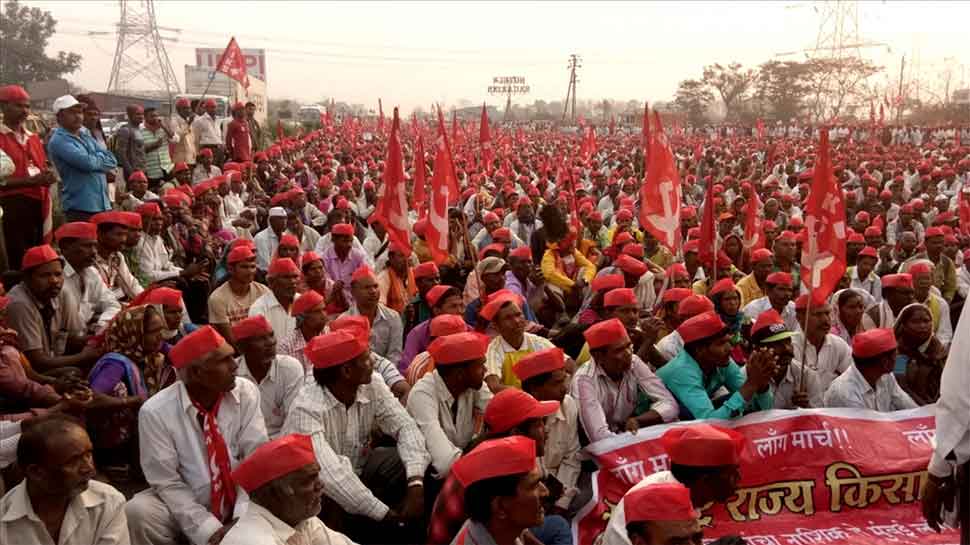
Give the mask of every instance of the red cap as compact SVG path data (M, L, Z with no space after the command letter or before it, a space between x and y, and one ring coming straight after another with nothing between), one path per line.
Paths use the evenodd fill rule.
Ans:
M434 307L445 293L451 290L456 290L451 286L442 284L438 284L428 290L425 296L426 301L430 307Z
M660 301L664 304L672 302L679 302L692 295L692 291L687 288L668 288L663 294Z
M331 233L335 235L354 236L354 228L349 224L344 223L340 223L335 225L331 229Z
M615 260L614 265L625 273L635 277L639 277L646 273L648 269L645 263L626 254L622 254Z
M430 262L425 262L418 265L413 269L414 278L417 279L421 278L439 276L439 270L435 262Z
M206 157L211 158L213 157L213 153L212 149L208 148L203 148L203 149L199 151L199 155L202 156Z
M689 240L684 244L683 249L685 253L695 253L699 252L699 242L696 238L691 240Z
M657 483L632 488L623 496L626 523L660 521L688 521L697 519L699 515L694 509L691 501L690 490L682 484L677 482Z
M627 288L616 288L605 294L603 306L609 308L623 306L637 306L638 302L633 289Z
M299 249L300 243L298 239L294 235L290 234L284 234L280 239L279 246L283 246L288 247L295 248Z
M599 292L624 287L625 283L624 276L619 273L615 274L607 274L598 276L594 278L591 284L592 290L595 292Z
M128 178L129 182L133 181L148 182L147 177L144 172L140 170L135 170Z
M779 313L773 309L769 309L759 314L751 329L750 334L753 337L760 331L765 328L774 325L780 324L784 325L784 322Z
M183 338L170 350L169 357L174 368L180 369L192 362L202 358L226 344L225 339L211 326L207 325L201 327Z
M671 463L681 465L705 467L731 465L739 465L741 452L743 451L745 440L744 436L733 430L708 424L698 423L685 426L680 426L669 430L661 436L661 442L670 459Z
M342 315L330 323L330 330L335 331L344 330L362 332L362 336L369 338L371 325L369 321L365 316L357 315L350 316Z
M619 319L613 318L613 319L602 321L595 324L586 329L583 334L588 344L590 349L595 349L612 344L630 340L625 327Z
M736 286L731 278L723 278L715 283L712 287L709 292L709 297L720 293L735 290L737 289Z
M536 450L535 441L525 436L518 435L484 441L467 454L458 459L451 467L451 472L462 486L466 489L473 484L480 481L497 477L528 473L536 467Z
M794 233L790 231L786 230L778 234L777 240L792 242L796 242L796 237Z
M511 243L511 231L507 228L503 227L497 229L493 231L491 235L493 240L497 242Z
M892 328L878 328L859 333L854 336L852 342L852 352L854 357L863 359L872 357L893 350L897 348L897 341Z
M798 296L794 301L796 310L804 310L808 308L809 300L809 293L805 293Z
M274 331L265 316L261 315L257 315L243 319L232 326L232 334L237 342L244 339L268 334Z
M272 261L268 269L267 274L269 276L274 276L288 274L292 274L301 275L300 269L299 269L291 258L277 258Z
M505 245L501 243L493 243L488 245L487 245L481 249L478 255L479 261L484 260L488 253L495 252L500 255L504 253L505 249Z
M616 235L613 240L612 243L613 246L621 247L629 243L634 242L635 239L631 233L625 231Z
M532 254L531 249L527 246L521 246L514 249L509 253L509 257L514 257L528 260L532 260Z
M443 365L454 364L484 358L489 340L486 336L473 332L469 332L463 331L438 337L428 347L429 354L434 360L436 365ZM456 316L447 316L451 318L461 318Z
M309 264L315 261L321 261L322 263L322 258L315 252L311 250L304 253L301 257L301 267L305 267Z
M324 297L315 290L308 290L294 300L291 309L291 316L299 316L325 303Z
M90 218L91 223L96 225L107 224L114 224L126 226L130 226L132 219L126 216L127 212L115 211L109 211L96 214ZM138 215L139 227L141 218Z
M784 285L791 286L793 281L791 273L779 272L775 272L768 275L766 279L766 284L779 285Z
M698 294L693 294L680 301L678 308L678 316L682 319L684 319L704 313L714 311L714 306L712 301L706 296Z
M912 275L907 273L903 273L899 274L892 274L883 276L881 280L882 286L884 288L913 288L913 282Z
M849 243L858 243L865 244L865 239L863 235L858 233L853 232L848 236L847 241Z
M145 299L145 303L150 304L155 304L168 307L179 308L183 307L182 295L180 291L171 288L163 287L151 289Z
M907 272L912 276L923 274L932 274L933 270L933 266L931 262L927 260L921 260L914 263L909 266Z
M181 97L176 100L175 106L176 104L176 107L189 107L190 105L190 100L185 97Z
M882 236L882 229L877 226L870 226L865 229L864 234L865 237L871 237Z
M25 271L44 264L61 259L50 245L42 245L33 247L27 250L22 258L21 269Z
M431 319L429 326L430 337L442 337L466 332L468 328L462 317L458 315L446 314L442 314Z
M161 216L161 210L157 203L153 202L144 203L135 208L135 212L143 216L151 218Z
M530 419L543 417L553 414L559 409L560 403L556 401L538 401L531 395L517 388L509 388L499 392L489 402L485 410L484 419L491 432L498 433L505 432Z
M63 239L71 238L70 239L97 240L97 228L93 223L85 222L71 222L63 225L56 230L54 234L55 240L59 242Z
M363 264L356 269L353 273L351 277L351 283L368 278L377 280L371 268L367 265Z
M694 316L684 321L677 329L685 344L710 337L724 331L725 325L715 311L709 311Z
M522 304L522 297L506 288L495 293L488 297L488 303L483 306L479 313L486 320L491 321L502 307L511 302L521 308Z
M641 261L645 254L643 246L637 243L632 242L623 246L622 251L621 249L622 254L629 256L636 259L637 261Z
M358 334L356 328L347 328L320 335L313 338L304 350L307 359L312 363L314 368L328 368L345 363L356 358L369 349L369 337Z
M925 238L928 238L937 236L941 236L941 237L945 235L944 231L940 227L934 226L926 229L925 234Z
M307 435L297 434L289 434L260 445L232 471L231 477L234 483L240 486L249 494L265 484L316 462L311 437Z
M878 255L876 249L870 246L865 246L857 255L857 257L870 257L878 259Z
M8 85L0 87L0 102L18 102L29 101L30 97L23 87L16 85Z
M483 215L483 223L498 222L500 221L498 217L498 215L493 212L488 212Z
M227 264L233 264L242 261L253 259L256 257L251 247L247 246L237 246L230 251L227 257Z
M524 381L532 377L564 368L564 351L560 348L556 347L541 350L534 352L525 356L513 365L513 371L520 381Z

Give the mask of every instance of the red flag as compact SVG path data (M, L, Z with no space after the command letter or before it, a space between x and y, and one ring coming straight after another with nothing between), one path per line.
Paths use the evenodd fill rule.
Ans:
M481 148L481 159L484 168L487 172L491 172L493 157L492 143L490 133L489 120L485 104L483 103L481 115L479 141Z
M714 198L715 198L714 186L715 184L712 176L707 182L707 184L703 206L703 213L700 225L700 236L698 256L702 264L707 263L713 263L717 252L717 237Z
M453 109L452 113L451 132L451 143L457 146L458 133L458 129L457 118L456 110Z
M387 156L383 176L383 185L373 214L378 218L382 218L390 241L395 242L410 253L410 229L408 219L407 188L405 182L403 164L403 157L399 135L400 123L397 106L393 111L393 116L391 132L388 142Z
M958 212L960 222L960 229L965 236L970 236L970 196L962 191L958 193L959 197Z
M244 88L248 89L249 83L248 74L246 68L246 62L241 50L233 36L224 52L220 58L215 70L225 74L240 83Z
M385 121L382 106L382 101L379 97L378 103L379 101L379 109L378 128L378 132L383 134L385 125ZM396 107L395 110L396 112Z
M674 158L661 124L659 116L655 116L648 148L649 163L640 196L640 224L672 251L676 253L680 244L681 183Z
M842 191L833 174L829 149L828 127L823 127L820 131L820 140L814 168L813 179L805 210L804 222L808 237L807 248L803 251L801 271L801 279L812 295L812 304L818 304L827 299L837 285L846 268L846 222L845 206Z
M762 206L758 193L752 188L749 195L743 210L745 215L744 237L742 242L745 249L749 252L765 247L765 238L763 229Z
M457 201L457 195L453 198L451 194L453 186L457 191L457 184L452 173L453 166L451 153L448 147L442 114L439 108L438 113L439 121L436 142L436 152L433 175L431 181L431 195L426 236L428 247L434 261L439 264L444 263L449 257L449 229L448 208L449 202Z
M446 177L445 179L449 189L448 204L453 205L457 203L460 197L460 194L454 162L454 158L445 128L442 111L439 106L438 111L438 126L441 137L444 139L444 144L447 154L447 170L443 173ZM438 169L435 168L436 174Z
M426 205L425 200L426 171L424 139L422 134L418 134L415 150L414 167L415 165L413 196L414 206L420 215Z

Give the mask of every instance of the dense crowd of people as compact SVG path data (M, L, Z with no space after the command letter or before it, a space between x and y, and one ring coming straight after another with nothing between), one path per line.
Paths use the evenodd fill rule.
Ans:
M811 187L818 128L772 128L766 134L729 127L668 132L682 182L681 239L670 248L639 223L645 160L640 130L580 135L523 127L495 133L493 148L453 121L449 141L461 197L448 211L447 225L432 225L424 199L439 146L426 122L394 123L394 136L403 142L409 216L407 244L389 234L388 219L375 212L385 192L389 131L382 120L346 120L266 146L247 106L238 102L223 135L214 116L214 104L179 102L171 119L132 104L128 124L107 142L98 130L99 106L87 97L62 96L54 104L58 126L45 142L24 128L30 97L19 86L0 87L0 198L8 263L0 305L0 424L3 435L0 528L5 543L265 544L418 543L565 545L572 543L571 521L593 494L585 445L658 425L704 419L708 422L672 427L661 436L672 466L634 486L613 510L604 544L701 544L700 508L729 499L740 483L741 436L715 423L760 411L836 407L891 411L936 403L951 345L961 341L960 316L970 285L970 160L959 129L900 127L870 139L871 128L832 129L834 172L845 198L847 268L836 291L820 302L808 297L799 264L809 236L803 210ZM57 187L66 221L45 233L43 206ZM709 206L717 220L715 250L701 248L699 222ZM437 260L428 238L432 229L447 231L447 257ZM760 238L747 231L752 214L760 217Z

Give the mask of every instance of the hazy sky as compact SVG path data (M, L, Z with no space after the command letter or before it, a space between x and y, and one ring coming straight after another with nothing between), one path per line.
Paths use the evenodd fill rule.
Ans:
M375 106L381 96L387 112L396 103L405 111L437 101L451 105L462 98L502 106L506 100L485 94L493 75L524 76L533 91L520 102L564 99L568 80L567 61L570 52L583 56L578 85L578 98L670 100L680 79L699 76L704 64L735 61L754 66L781 53L814 47L819 31L819 13L813 2L561 2L367 2L199 1L155 0L158 25L182 30L163 34L178 39L165 45L176 73L184 84L184 64L195 64L195 47L224 47L232 34L243 48L266 48L269 98L292 98L307 102L326 97ZM892 67L882 81L897 80L900 57L906 53L909 66L919 65L924 88L934 85L945 62L954 66L954 83L961 81L961 62L970 66L970 46L966 36L966 22L970 17L970 2L885 2L872 0L859 2L859 29L862 40L889 44L863 50L875 62ZM23 0L27 4L49 10L60 23L48 51L69 50L83 54L82 69L69 78L89 90L103 90L107 85L115 46L114 25L120 17L117 1L49 1Z

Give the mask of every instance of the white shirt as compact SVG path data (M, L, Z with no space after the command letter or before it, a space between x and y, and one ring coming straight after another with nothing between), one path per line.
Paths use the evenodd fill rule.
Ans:
M557 412L545 418L546 437L544 453L542 460L546 472L554 476L563 486L564 492L561 498L555 504L564 509L568 508L577 491L576 486L581 470L580 445L578 432L579 412L578 402L571 395L566 394Z
M0 420L0 469L6 468L16 462L16 452L21 430L20 422Z
M753 322L757 321L758 316L763 312L773 308L768 297L766 296L753 300L743 307L742 312ZM789 301L783 310L780 314L787 329L794 332L801 332L801 327L797 320L795 309L795 305L793 301Z
M279 245L279 238L271 227L267 227L255 235L254 240L256 248L256 261L258 269L264 271L268 270L271 261Z
M773 397L773 408L778 409L795 409L799 408L792 403L792 394L797 390L801 390L799 386L803 371L801 363L797 361L792 361L789 366L785 377L778 383L772 381L770 385ZM825 389L821 384L817 372L809 368L804 369L805 385L804 389L808 395L810 408L821 408Z
M205 180L221 175L222 171L219 167L212 165L207 169L200 163L195 166L192 172L192 184L193 186Z
M475 430L476 413L483 414L486 406L492 395L487 386L483 384L479 390L466 390L461 393L456 401L436 369L417 380L408 397L407 410L423 433L433 467L437 477L442 478L448 474L451 466L461 455L463 450L472 440ZM452 414L452 406L457 402L457 410Z
M100 332L121 309L119 301L105 284L100 276L93 267L87 267L79 274L65 259L63 270L64 280L63 289L75 298L80 309L81 319L85 325L93 320L97 322L96 330Z
M320 238L320 234L313 229L308 227L304 227L302 235L300 237L300 253L302 254L306 252L314 250L315 247ZM286 233L294 236L298 236L294 232L287 230Z
M390 508L381 501L363 484L358 476L363 467L375 427L397 440L397 448L408 478L423 476L430 461L422 432L376 373L370 383L361 385L358 389L355 401L349 408L335 398L331 392L312 380L306 380L286 417L283 434L299 433L311 435L316 458L321 468L320 477L324 484L324 492L348 513L366 516L377 521L382 520Z
M166 247L161 236L143 233L138 243L137 249L139 256L141 270L148 280L153 283L179 276L182 270L172 263L169 251Z
M71 500L65 511L56 543L51 537L45 524L34 511L29 497L25 480L9 491L0 501L0 534L5 544L58 545L128 545L130 541L125 510L126 499L119 491L107 484L93 480L89 482L87 489Z
M970 326L957 329L941 379L941 390L940 397L936 404L936 435L934 449L928 468L930 473L939 477L949 477L955 469L952 462L946 460L952 451L955 455L957 464L962 464L970 460L970 398L967 394L970 389ZM964 306L958 323L970 324L970 305Z
M345 535L327 528L318 517L311 517L292 527L278 518L261 505L251 503L247 511L226 534L220 544L225 545L355 545Z
M277 355L266 374L261 382L257 383L249 370L244 357L237 358L238 365L237 376L248 379L258 386L260 397L260 406L267 432L270 440L277 438L281 431L287 414L303 383L305 374L302 364L293 357L285 355Z
M966 266L962 266L958 268L957 275L957 291L962 297L967 298L970 293L970 271L967 270Z
M655 344L655 347L659 354L665 358L668 362L674 358L682 350L684 346L683 338L681 336L675 329Z
M242 211L246 208L245 203L241 195L234 193L231 191L222 198L224 215L231 220L237 219Z
M610 513L610 517L605 531L603 540L600 545L631 545L626 529L627 524L625 516L625 496L648 485L667 483L679 483L670 471L660 471L647 476L628 490Z
M268 320L273 329L276 339L285 339L296 327L296 322L295 317L291 316L288 308L284 308L278 300L273 292L269 291L257 299L250 308L249 313L250 317L262 315Z
M506 370L504 367L506 356L516 352L530 353L554 347L553 343L546 338L526 332L523 337L523 344L519 347L513 347L500 335L493 338L488 345L486 353L486 376L496 375L503 384L512 384L507 380L515 378L510 368Z
M218 121L207 113L196 116L191 125L191 129L196 141L196 149L200 149L203 146L208 145L223 146L224 142L222 136L222 132L220 127Z
M856 366L852 365L849 369L833 381L826 391L824 397L824 406L868 409L883 412L914 408L919 407L911 398L898 384L893 373L886 373L877 380L875 389L868 383Z
M792 340L795 361L805 363L809 369L816 372L823 392L824 392L835 379L853 365L852 350L846 341L840 337L831 333L826 335L820 351L811 343L805 341L801 333L791 339ZM806 349L803 355L803 344Z
M861 291L870 296L871 300L867 304L874 302L878 303L882 301L882 290L880 277L871 271L865 280L860 279L857 267L852 267L850 275L850 287Z
M224 525L210 511L211 479L202 429L198 420L199 413L192 403L183 382L179 381L162 390L145 402L139 412L140 461L147 482L166 505L183 533L196 545L203 545ZM226 444L232 469L268 439L260 407L259 391L253 383L236 376L235 388L224 396L217 417L218 426ZM237 487L237 499L233 517L241 517L248 504L248 497L242 489Z

